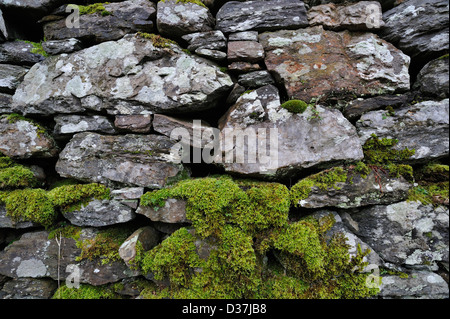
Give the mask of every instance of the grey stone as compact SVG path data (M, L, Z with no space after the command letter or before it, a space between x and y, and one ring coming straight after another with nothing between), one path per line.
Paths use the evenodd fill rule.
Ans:
M250 62L256 62L260 61L264 59L264 50L263 46L259 43L254 41L229 41L228 46L227 56L229 62L239 61Z
M118 130L120 130L137 133L147 133L151 131L152 118L150 114L146 114L142 115L116 115L114 125Z
M145 251L147 251L154 247L159 243L160 237L159 232L154 228L150 226L145 226L137 230L127 238L119 248L119 254L125 263L130 267L136 256L136 245L139 241Z
M170 179L180 173L183 169L178 158L171 152L171 148L174 144L168 137L156 135L141 135L129 134L117 136L100 135L96 133L79 133L75 135L60 154L55 170L62 176L87 181L104 183L110 185L114 184L155 188L163 187Z
M230 72L241 73L247 73L255 71L259 71L262 70L261 66L257 63L243 62L240 61L236 62L232 62L232 63L228 65L228 69Z
M11 107L12 99L12 95L8 94L0 93L0 114L14 113L13 112Z
M0 228L9 228L22 229L26 228L39 227L40 225L36 223L34 223L30 221L17 221L13 220L9 215L8 217L6 210L5 205L0 204Z
M447 54L446 56L433 60L426 64L419 73L417 77L416 81L413 86L413 89L418 91L422 96L429 96L433 97L444 98L449 97L449 58Z
M3 17L3 13L1 9L0 10L0 43L3 42L8 39L8 34L5 22Z
M344 106L343 111L344 116L350 120L358 120L362 115L371 111L385 109L390 106L394 109L406 106L412 99L409 94L404 94L402 95L385 95L372 97L364 99L365 98L359 98L355 100L349 102Z
M119 189L111 190L111 196L116 200L131 200L140 199L140 198L144 193L144 188L142 187L126 187L128 188L123 188Z
M242 32L238 32L230 34L229 33L228 40L231 41L258 41L258 32L256 31L244 31Z
M252 30L261 31L283 29L290 29L304 27L308 25L305 6L302 1L288 0L268 0L266 1L244 1L246 2L231 1L224 4L217 13L216 18L216 29L221 31L226 34Z
M55 55L63 53L70 53L83 49L83 45L81 41L75 38L67 38L69 39L57 40L51 40L43 42L42 45L43 48L46 53L51 55Z
M116 132L112 124L107 117L103 116L96 115L92 116L76 115L57 115L54 119L56 123L53 131L55 135L70 134L89 131L96 132L100 132L108 134L112 134Z
M158 30L161 35L173 38L179 38L184 35L191 33L209 31L213 30L214 24L214 18L207 7L204 7L191 2L179 2L175 0L166 0L158 2L157 7L157 13L156 22Z
M44 60L45 57L39 54L31 52L35 49L32 44L22 41L9 41L11 42L0 43L0 63L20 65L25 65L29 66Z
M127 222L136 218L132 208L123 204L119 201L113 200L98 200L94 199L84 206L84 204L78 209L63 212L64 217L69 220L72 225L83 226L100 227L113 225Z
M23 67L15 65L0 64L0 93L13 93L18 85L23 79L25 75L28 71L28 68Z
M339 111L316 106L316 111L320 118L315 117L310 107L303 113L294 114L281 107L278 90L271 84L252 91L243 94L224 116L219 120L219 128L221 132L221 153L216 156L215 162L224 167L226 171L238 174L259 176L273 179L293 175L307 168L320 167L329 167L334 163L347 160L358 160L363 158L363 152L355 128L342 115ZM248 151L248 144L239 145L230 139L234 134L242 137L246 134L252 133L257 134L258 153ZM226 161L226 159L233 155L235 148L246 155L255 155L255 159Z
M50 299L57 287L57 282L51 279L24 278L20 278L16 279L13 279L5 283L5 284L1 290L5 295L2 299Z
M449 49L449 5L447 0L410 0L404 2L388 11L383 14L383 18L385 25L380 34L382 38L394 44L405 53L414 58L415 57L427 58L440 53L443 54Z
M262 71L253 71L248 73L242 74L238 76L238 83L243 86L247 88L256 88L275 83L275 81L269 71L264 70L260 70Z
M415 154L411 156L410 161L417 162L421 162L443 157L449 155L449 137L448 133L449 127L449 99L445 99L441 101L426 101L422 102L395 110L395 114L389 116L385 110L374 111L364 114L356 124L361 143L362 145L372 134L376 134L380 138L393 138L398 140L398 144L393 149L403 149L406 147L411 150L415 148Z
M226 94L233 84L231 78L220 70L218 66L207 60L183 52L180 47L174 44L168 44L167 47L154 46L152 40L133 35L128 35L117 41L108 41L71 54L54 56L32 67L21 84L17 89L13 98L14 108L22 113L48 115L56 113L78 113L90 109L97 111L105 110L110 114L118 115L147 114L154 112L176 113L197 111L214 108L222 96Z
M103 15L99 12L91 14L84 14L79 16L79 27L70 28L66 27L66 17L63 16L58 20L45 23L45 18L43 27L44 35L47 41L58 40L65 40L73 38L83 41L98 43L106 41L117 40L121 38L126 34L138 32L138 31L150 33L153 29L153 22L156 15L156 7L154 3L146 0L131 0L115 3L104 3L105 11L112 13L108 15Z
M170 198L165 201L165 206L153 208L148 206L140 206L136 212L137 214L141 214L145 216L151 220L155 222L174 223L184 223L189 222L186 216L186 201L172 198Z
M213 31L197 32L181 36L183 40L188 42L188 50L193 51L199 48L205 49L218 50L222 51L226 49L226 38L222 32L218 30Z
M395 264L424 269L437 270L436 261L448 262L448 232L449 216L448 207L440 206L435 208L431 205L424 206L419 202L410 202L405 201L389 205L376 205L349 213L353 222L347 224L351 231L374 249L384 261Z
M200 56L208 59L213 61L217 61L218 62L223 61L227 58L227 54L221 51L215 50L205 49L203 48L199 48L195 50L195 53Z
M8 116L0 116L0 150L3 154L12 158L23 159L33 157L44 158L55 157L59 150L53 138L40 127L31 121L20 119L13 121L8 120Z

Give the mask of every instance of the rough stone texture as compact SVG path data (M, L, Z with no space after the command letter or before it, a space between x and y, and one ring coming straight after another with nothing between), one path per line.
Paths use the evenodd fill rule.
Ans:
M423 96L429 96L433 97L444 98L449 97L449 59L448 55L431 61L425 65L419 73L416 81L413 86L413 89L418 91Z
M21 229L34 227L38 227L40 225L29 221L16 221L14 220L6 214L6 209L4 205L0 204L0 228L10 228Z
M155 222L174 223L182 223L189 222L186 217L186 201L170 198L165 201L165 206L160 208L154 208L146 206L140 206L136 212L137 214L141 214L145 216Z
M228 65L228 69L230 72L241 73L246 73L255 71L259 71L262 69L260 65L256 63L242 62L232 62L232 63Z
M209 31L192 33L182 36L183 40L188 42L187 50L194 51L200 48L202 49L221 50L225 50L227 45L226 38L222 32L218 30L213 31Z
M14 92L18 85L23 79L23 78L28 71L28 69L20 66L14 65L2 64L0 67L0 93L14 93Z
M153 29L153 21L156 15L156 7L154 3L146 0L136 0L132 1L126 1L115 3L104 4L105 10L111 13L110 15L103 15L99 12L92 14L84 14L79 16L79 27L70 28L66 27L66 18L65 16L58 20L45 23L43 27L45 37L47 41L56 40L61 40L73 38L94 43L121 39L125 34L134 33L139 31L146 32L151 32Z
M289 97L303 100L308 102L313 98L320 97L322 101L329 99L341 100L363 95L375 95L405 91L410 89L410 79L408 71L410 58L390 44L371 33L358 33L326 31L320 26L293 31L285 30L260 34L259 39L266 51L265 63L268 70L272 72L276 78L284 84Z
M352 222L347 224L351 231L372 247L380 256L386 262L412 267L429 268L437 270L436 261L448 262L449 256L448 237L449 214L448 207L442 206L435 208L430 205L425 206L418 202L409 202L405 201L389 205L375 205L350 214Z
M0 294L4 294L3 299L50 299L57 287L57 282L53 280L49 279L18 278L6 282L2 289L0 290Z
M359 173L350 173L349 178L345 183L336 183L336 188L329 188L326 190L322 190L317 187L313 187L308 197L298 203L301 207L310 208L317 208L331 206L342 208L351 208L370 205L381 204L388 204L407 199L408 194L408 190L413 186L402 178L393 178L381 173L377 175L371 170L365 179Z
M56 40L51 40L43 42L42 45L45 52L50 55L54 55L64 53L71 53L83 49L83 45L81 41L75 38L68 38L70 39Z
M3 13L1 9L0 10L0 43L3 42L8 39L8 34L5 21L4 22Z
M112 124L107 117L95 115L93 116L69 115L57 115L54 119L56 123L54 130L55 135L67 134L71 134L81 132L89 131L106 133L107 134L112 134L116 132Z
M0 114L12 113L11 102L12 104L12 95L8 94L0 93Z
M143 115L117 115L115 118L114 125L118 130L122 130L137 133L147 133L151 131L152 117L148 113Z
M216 50L205 49L203 48L199 48L195 50L195 52L198 56L206 58L212 60L210 61L214 61L218 62L223 61L227 58L227 54L224 52Z
M123 204L119 201L113 200L95 200L95 199L78 209L67 212L63 212L64 217L69 220L71 224L79 226L85 226L100 227L124 223L134 219L135 215L132 208Z
M171 148L174 144L166 136L150 135L138 135L130 134L118 136L103 136L96 133L77 133L71 140L60 154L59 159L56 165L56 170L61 176L74 178L86 181L110 184L120 183L132 186L154 187L158 188L164 186L170 178L175 176L183 169L171 153Z
M332 3L312 7L307 13L310 26L322 25L325 28L335 30L340 30L344 29L356 31L370 31L379 29L385 25L382 19L382 9L380 3L375 1L361 1L354 4L344 5L340 5Z
M248 62L256 62L260 61L264 59L264 50L263 46L259 43L254 41L229 41L228 46L227 56L229 62L241 61Z
M119 255L129 267L136 256L136 245L138 241L140 242L144 251L148 251L159 243L160 239L160 235L157 230L150 226L146 226L136 230L133 234L128 237L119 248Z
M216 29L221 31L225 34L251 30L260 31L283 29L290 29L308 26L308 21L306 15L306 10L303 2L292 0L269 0L267 1L244 1L246 2L231 1L226 3L221 7L216 16Z
M23 234L19 239L0 252L0 274L14 278L44 278L49 277L55 280L58 280L58 245L55 239L48 239L49 232L45 231L37 231ZM75 265L79 267L80 271L80 283L87 283L93 285L101 285L114 282L127 277L131 277L137 274L126 266L123 261L115 261L102 265L99 259L85 259L78 261L75 259L81 254L81 249L76 247L75 239L62 237L61 242L61 257L59 261L60 276L59 280L65 280L71 273L69 265ZM81 230L80 240L94 239L98 232L95 228L91 228Z
M159 1L157 5L157 13L156 22L158 30L161 35L173 38L179 38L184 35L197 32L211 31L214 26L214 18L207 7L204 7L191 2L179 2L175 0L166 0L164 1Z
M59 150L53 138L36 125L28 120L20 120L10 121L7 116L0 116L0 152L9 157L17 159L23 159L32 157L47 158L56 156Z
M403 95L386 95L373 97L365 99L364 98L360 98L353 100L346 104L343 110L344 116L350 120L356 120L360 118L363 114L371 111L385 109L390 106L394 109L406 106L408 102L410 102L412 98L408 93Z
M313 113L309 107L304 113L293 114L281 107L278 90L273 85L268 85L250 92L243 94L224 116L219 120L219 127L221 131L222 153L216 161L222 164L227 172L268 177L292 175L297 171L307 168L330 165L337 162L350 159L354 160L363 159L362 149L357 136L355 128L345 119L339 111L316 106L321 118L312 119ZM243 150L249 155L247 142L241 146L229 140L233 133L242 135L247 128L257 134L258 146L266 157L259 153L254 164L247 160L242 162L226 163L225 159L233 153L235 147L239 150ZM274 134L274 141L270 139L270 128ZM266 134L259 134L258 129L263 130ZM224 138L228 135L228 141Z
M10 42L0 43L0 63L20 65L32 65L39 62L44 60L44 58L41 54L31 53L34 48L32 44L22 41L12 41Z
M22 113L45 114L82 112L89 108L98 111L105 109L112 114L147 114L153 111L176 112L185 112L213 108L220 97L228 91L232 84L230 77L209 61L187 54L174 44L167 47L155 47L150 40L131 35L127 35L120 40L105 42L71 54L51 57L31 68L16 91L13 100L16 109Z
M270 84L274 84L275 82L274 78L272 76L269 71L264 70L260 70L262 71L253 71L248 73L242 74L238 76L238 83L243 86L247 88L256 88L264 86Z
M449 99L445 99L441 101L426 101L395 110L395 114L390 116L386 114L388 111L374 111L364 114L356 124L362 145L369 138L371 134L375 134L380 138L384 137L398 139L398 143L394 149L415 149L415 153L409 160L416 161L427 161L449 155Z
M412 271L408 276L408 278L401 278L397 276L390 275L382 277L382 282L379 296L383 298L391 298L412 299L416 298L427 299L447 299L449 294L448 284L442 277L435 273L427 271Z
M383 39L394 44L405 53L412 57L420 57L424 58L448 51L449 47L449 4L447 0L410 0L404 2L383 14L383 18L385 25L380 35Z
M238 32L230 34L229 33L228 40L231 41L258 41L258 32L256 31L244 31L242 32Z

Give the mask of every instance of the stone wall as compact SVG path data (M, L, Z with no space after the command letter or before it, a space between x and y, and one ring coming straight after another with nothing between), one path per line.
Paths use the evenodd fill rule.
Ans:
M238 1L202 0L117 0L108 2L48 0L0 0L0 299L101 298L149 299L162 298L261 298L266 299L343 298L448 298L449 226L448 168L449 146L449 6L446 0L365 1L291 0Z

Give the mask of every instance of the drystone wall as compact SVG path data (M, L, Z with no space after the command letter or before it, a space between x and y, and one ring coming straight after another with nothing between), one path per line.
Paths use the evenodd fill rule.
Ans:
M381 0L377 1L279 0L228 1L224 0L134 0L105 2L50 0L0 0L0 299L201 298L295 299L310 298L448 298L449 246L449 166L449 4L447 0Z

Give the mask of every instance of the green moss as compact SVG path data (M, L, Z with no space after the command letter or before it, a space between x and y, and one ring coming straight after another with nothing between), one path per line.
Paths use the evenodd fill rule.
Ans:
M449 181L434 183L423 183L410 189L408 195L407 201L420 201L422 204L427 205L431 204L435 206L444 204L448 205L449 199Z
M167 39L159 35L152 34L141 32L137 32L135 36L150 40L155 47L162 48L171 48L171 44L172 45L177 43L173 40Z
M192 3L206 8L206 6L202 1L198 0L176 0L176 3ZM160 0L160 2L164 2L167 0Z
M42 41L40 42L35 42L24 40L16 40L19 41L24 42L32 45L33 46L33 50L32 48L31 53L38 54L44 57L48 57L48 55L45 50L44 50L42 45Z
M9 167L0 168L0 190L3 189L28 188L35 186L37 183L34 173L29 169L21 165L14 164L12 161L5 160L2 165L0 162L0 167L3 166L9 165Z
M408 159L415 154L415 150L410 150L406 148L400 151L392 148L398 144L398 139L394 139L384 138L380 139L373 133L370 138L367 140L363 146L364 157L367 164L378 165L387 165L392 163L404 161Z
M93 199L97 199L101 200L106 199L110 199L110 190L103 185L95 183L89 184L65 185L54 188L47 193L52 202L54 206L58 206L64 211L72 211L78 209L83 205L87 203Z
M301 100L290 100L286 102L285 102L280 106L292 113L302 113L307 109L308 105L307 103Z
M360 177L366 178L370 173L370 169L364 162L360 161L358 162L357 162L355 167L354 170L362 176Z
M416 170L415 175L416 180L422 181L433 182L438 182L445 181L449 180L449 166L438 163L429 163L419 169Z
M41 125L35 121L31 119L25 117L21 115L16 113L14 113L10 114L1 116L1 118L6 117L8 123L15 123L18 121L26 121L30 123L36 127L37 129L36 131L38 136L43 135L48 135L47 130Z
M55 220L57 216L57 213L54 208L51 201L47 195L46 191L42 189L31 189L27 188L22 190L15 190L10 192L1 199L5 203L7 215L11 217L15 221L29 221L37 223L47 227L51 225Z
M111 15L111 13L105 9L104 5L107 4L109 4L109 2L106 2L102 3L95 3L90 5L84 6L78 6L80 15L91 14L99 13L103 16Z
M326 190L329 188L339 189L336 183L343 183L347 181L347 172L344 168L340 167L336 167L318 173L301 180L291 187L290 193L291 201L294 206L298 206L300 201L306 199L309 195L313 187L318 187L319 189Z
M122 297L117 294L108 286L94 286L86 284L80 284L80 288L70 288L65 285L61 286L60 288L56 290L52 298L53 299L119 299Z

